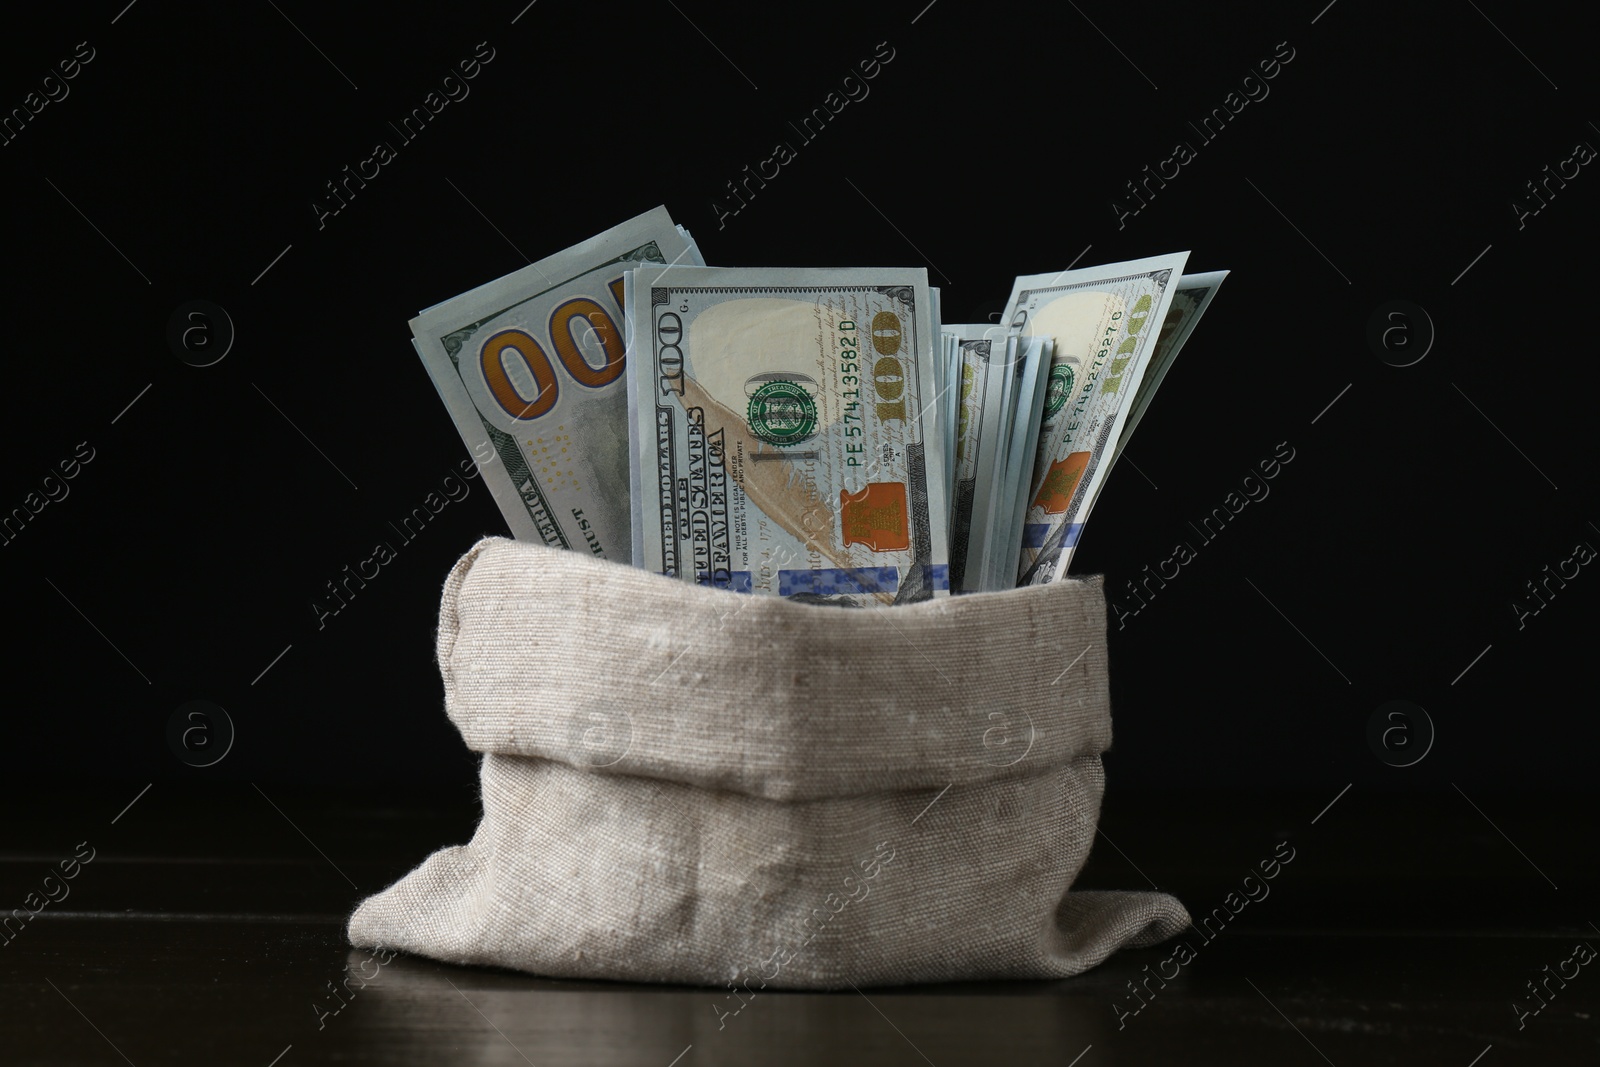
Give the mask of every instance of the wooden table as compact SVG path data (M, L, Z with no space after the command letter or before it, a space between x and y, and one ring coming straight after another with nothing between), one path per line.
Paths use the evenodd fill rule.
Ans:
M1295 853L1265 898L1250 902L1211 940L1193 932L1194 957L1171 981L1147 980L1171 955L1171 946L1123 953L1079 979L867 989L836 994L765 992L718 1026L718 989L552 980L401 956L380 967L342 941L342 923L355 901L398 877L437 846L466 840L477 815L471 786L426 790L394 783L372 768L342 792L222 783L11 788L0 852L0 914L58 895L25 924L14 920L0 949L0 1064L404 1064L669 1065L838 1063L1111 1065L1116 1064L1449 1065L1600 1064L1600 966L1583 966L1563 985L1552 979L1581 941L1600 948L1593 799L1459 794L1121 795L1113 788L1081 887L1161 887L1183 898L1198 922L1282 841ZM330 989L347 969L379 974L340 1009ZM70 881L44 879L85 842L94 855ZM1546 1006L1535 1014L1527 983L1543 980Z

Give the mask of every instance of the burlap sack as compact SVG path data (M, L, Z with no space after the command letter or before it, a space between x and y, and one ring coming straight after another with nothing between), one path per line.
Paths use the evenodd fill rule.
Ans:
M1184 929L1189 917L1177 900L1161 893L1067 892L1091 848L1104 784L1100 755L1110 743L1103 591L1098 578L882 609L822 607L698 587L571 552L488 538L464 555L445 583L437 645L450 717L482 759L483 820L470 844L442 849L394 885L361 903L348 923L352 945L393 947L450 962L504 966L550 976L807 988L981 978L1056 978L1083 972L1123 945L1152 945Z

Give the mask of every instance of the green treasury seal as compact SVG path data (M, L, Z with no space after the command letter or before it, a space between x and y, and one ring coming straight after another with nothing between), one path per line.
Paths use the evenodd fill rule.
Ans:
M805 441L816 432L817 410L814 398L801 386L791 381L773 380L759 387L750 398L747 417L751 432L765 441L780 446L794 445Z

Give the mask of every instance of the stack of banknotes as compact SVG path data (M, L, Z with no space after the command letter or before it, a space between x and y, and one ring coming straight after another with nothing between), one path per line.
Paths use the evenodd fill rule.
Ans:
M1226 272L1184 276L1187 252L1017 279L999 324L944 324L924 268L708 268L690 234L658 207L580 244L424 311L411 322L415 347L515 536L639 566L674 578L742 592L857 606L882 605L1050 582L1066 573L1085 522L1108 474Z

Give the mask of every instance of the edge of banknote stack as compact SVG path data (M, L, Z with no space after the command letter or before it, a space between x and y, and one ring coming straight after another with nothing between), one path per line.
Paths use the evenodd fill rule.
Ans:
M1106 478L1227 272L1184 274L1188 252L1017 278L1000 324L945 324L925 269L897 267L795 268L708 267L690 234L660 206L573 247L426 310L410 322L417 351L516 538L639 566L672 578L750 594L848 606L892 606L958 593L999 591L1063 578Z

